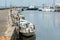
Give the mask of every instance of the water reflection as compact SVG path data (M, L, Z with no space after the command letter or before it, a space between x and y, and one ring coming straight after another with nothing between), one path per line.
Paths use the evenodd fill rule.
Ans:
M26 37L28 36L23 36L22 34L18 35L20 36L20 39L18 40L36 40L36 35L35 34L32 36Z

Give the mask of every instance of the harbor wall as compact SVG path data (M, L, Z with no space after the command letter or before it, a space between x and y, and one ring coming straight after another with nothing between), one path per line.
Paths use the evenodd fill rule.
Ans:
M10 13L10 9L3 9L5 10L0 10L0 40L16 40L17 35L16 32L17 32L15 28L17 27L15 26L11 26L13 25Z

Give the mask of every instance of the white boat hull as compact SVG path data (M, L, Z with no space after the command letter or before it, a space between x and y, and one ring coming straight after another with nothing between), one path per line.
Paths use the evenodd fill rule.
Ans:
M54 9L44 8L40 8L37 10L45 12L54 12L56 10Z
M23 33L24 36L31 36L35 34L35 32L31 32L33 33Z
M20 29L21 27L20 32L21 33L25 36L29 36L34 35L35 31L35 26L30 22L26 22L28 21L24 20L20 22ZM26 25L27 23L27 27Z

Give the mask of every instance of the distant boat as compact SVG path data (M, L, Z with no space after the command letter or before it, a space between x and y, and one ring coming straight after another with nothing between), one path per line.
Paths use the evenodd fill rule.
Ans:
M42 11L42 8L38 8L39 11Z
M40 8L37 10L45 12L54 12L55 10L56 9L44 8Z
M37 10L39 9L34 6L30 6L26 9L29 10Z
M48 7L50 6L45 6L44 4L39 8L38 9L39 11L50 12L54 12L56 10L53 8Z
M52 9L42 9L42 11L54 12L56 10Z

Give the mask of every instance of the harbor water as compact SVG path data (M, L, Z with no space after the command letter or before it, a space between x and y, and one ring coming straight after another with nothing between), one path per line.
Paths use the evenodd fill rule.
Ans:
M34 11L24 11L20 13L24 15L26 20L31 22L35 25L36 31L34 36L28 37L24 37L20 36L22 37L21 40L60 40L60 12L46 12Z

